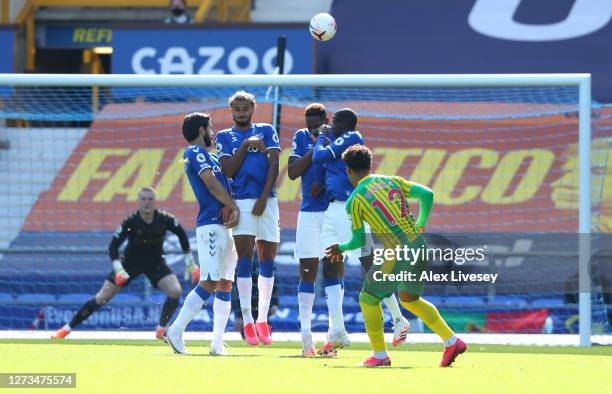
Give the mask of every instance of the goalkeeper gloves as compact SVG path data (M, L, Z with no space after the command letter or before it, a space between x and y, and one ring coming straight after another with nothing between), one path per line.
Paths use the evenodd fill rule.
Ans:
M193 256L190 252L186 252L184 256L184 260L186 265L184 276L184 280L188 280L190 277L193 284L199 282L200 276L200 266L196 265L195 260Z
M113 265L113 269L115 272L115 276L114 280L116 285L121 287L122 286L127 282L129 278L129 274L127 272L124 268L120 260L113 260L112 265Z

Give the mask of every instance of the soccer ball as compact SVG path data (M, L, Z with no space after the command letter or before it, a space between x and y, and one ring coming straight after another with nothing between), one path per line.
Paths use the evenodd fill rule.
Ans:
M334 18L330 14L326 13L319 13L312 18L310 22L309 29L311 35L315 40L320 41L328 41L335 35L336 31L336 23Z

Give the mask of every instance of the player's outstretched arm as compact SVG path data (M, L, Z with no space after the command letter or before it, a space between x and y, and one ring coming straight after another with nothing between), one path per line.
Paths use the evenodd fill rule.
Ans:
M407 194L407 198L419 199L419 213L418 217L416 221L417 226L423 230L425 227L431 211L433 204L434 194L432 190L425 186L417 183L411 182L405 181L410 184L409 188L409 192Z
M120 225L116 230L114 234L108 247L108 253L111 261L119 260L119 248L124 241L127 237L129 230L129 225L127 217Z

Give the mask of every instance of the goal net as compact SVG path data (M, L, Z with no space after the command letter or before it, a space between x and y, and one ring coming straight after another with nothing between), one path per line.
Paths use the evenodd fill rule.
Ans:
M330 113L347 106L355 110L359 117L357 128L374 155L374 173L399 176L429 186L435 193L434 207L426 229L429 248L441 250L428 264L431 275L423 296L436 304L453 329L459 332L506 333L579 333L609 333L608 311L612 277L605 237L612 230L612 171L608 165L611 150L612 108L596 107L590 122L589 75L431 76L253 76L249 77L203 76L25 76L17 82L11 75L0 78L1 139L7 140L10 148L0 151L1 194L0 329L55 329L68 322L76 310L98 290L111 267L105 250L113 233L126 214L137 207L137 188L151 184L157 191L158 207L175 214L188 232L195 252L195 219L198 207L179 160L186 145L179 128L184 115L196 111L211 113L214 131L233 126L226 98L240 88L256 94L257 105L253 121L271 123L276 102L281 106L279 131L282 150L276 192L280 203L282 238L276 264L275 315L270 319L275 331L299 331L297 294L298 266L294 256L296 219L300 203L300 184L287 176L287 163L294 131L305 127L303 110L311 102L322 102ZM149 329L155 326L165 296L141 277L81 325L80 329ZM363 277L359 261L349 260L345 270L344 320L350 333L365 330L357 301ZM322 281L319 277L313 319L314 331L327 331L328 321ZM169 235L165 247L168 264L182 281L184 265L177 239ZM210 304L191 322L190 330L210 330L213 322ZM404 311L414 322L413 331L429 330ZM483 258L468 258L469 250L481 250ZM410 201L411 212L418 214L418 203ZM390 316L385 312L385 329L391 328ZM182 282L185 295L193 285Z

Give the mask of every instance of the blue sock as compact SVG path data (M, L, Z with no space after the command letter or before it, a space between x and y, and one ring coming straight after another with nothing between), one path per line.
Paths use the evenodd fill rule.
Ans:
M252 274L252 259L244 258L238 259L236 273L237 277L246 278L251 278Z
M261 276L268 278L272 278L274 275L274 261L272 260L268 260L264 261L261 261L259 265L259 272Z
M199 295L201 299L205 302L210 296L212 294L200 286L199 285L194 288L195 293Z
M231 301L231 292L227 292L217 291L215 293L215 297L223 301Z
M314 293L314 291L315 287L313 282L307 282L300 280L298 287L298 292L310 293Z
M341 279L337 277L334 278L325 278L324 281L324 285L325 287L334 286L340 284L342 288L343 286L343 280L341 285Z

